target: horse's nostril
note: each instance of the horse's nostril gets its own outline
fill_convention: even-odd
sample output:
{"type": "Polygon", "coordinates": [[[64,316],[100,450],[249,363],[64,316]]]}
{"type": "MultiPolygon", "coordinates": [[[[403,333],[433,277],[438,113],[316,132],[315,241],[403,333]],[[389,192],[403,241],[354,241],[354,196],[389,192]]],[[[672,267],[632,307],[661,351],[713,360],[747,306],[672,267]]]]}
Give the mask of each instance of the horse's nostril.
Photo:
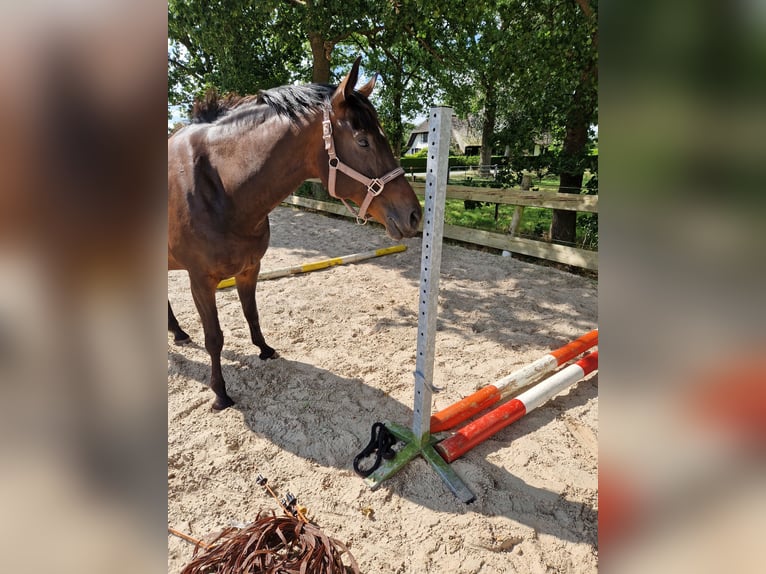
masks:
{"type": "Polygon", "coordinates": [[[421,218],[421,209],[418,207],[412,211],[410,218],[410,226],[414,231],[418,228],[421,218]]]}

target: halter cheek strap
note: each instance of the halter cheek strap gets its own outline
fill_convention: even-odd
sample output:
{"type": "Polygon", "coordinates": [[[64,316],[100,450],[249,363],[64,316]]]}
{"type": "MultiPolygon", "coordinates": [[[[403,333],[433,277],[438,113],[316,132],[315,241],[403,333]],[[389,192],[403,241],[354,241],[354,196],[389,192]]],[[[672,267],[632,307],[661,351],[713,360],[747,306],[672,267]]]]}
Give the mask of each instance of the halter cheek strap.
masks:
{"type": "Polygon", "coordinates": [[[332,133],[332,125],[329,114],[329,107],[325,106],[323,110],[323,119],[322,123],[324,144],[329,158],[328,190],[331,196],[341,200],[349,211],[356,217],[357,223],[363,224],[367,222],[366,212],[373,199],[382,193],[386,183],[404,174],[404,170],[400,166],[379,178],[369,178],[350,167],[339,159],[335,151],[334,139],[332,133]],[[368,192],[357,213],[346,200],[336,194],[335,187],[337,171],[341,171],[351,178],[367,186],[368,192]]]}

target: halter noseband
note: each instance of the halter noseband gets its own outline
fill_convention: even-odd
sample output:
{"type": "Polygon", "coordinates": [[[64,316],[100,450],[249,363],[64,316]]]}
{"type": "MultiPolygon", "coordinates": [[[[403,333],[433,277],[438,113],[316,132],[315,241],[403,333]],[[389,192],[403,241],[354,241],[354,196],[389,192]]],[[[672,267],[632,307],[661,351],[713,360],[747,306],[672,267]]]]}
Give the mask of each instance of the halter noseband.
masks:
{"type": "Polygon", "coordinates": [[[331,196],[341,200],[349,211],[356,217],[357,223],[363,224],[367,222],[366,212],[372,200],[382,192],[386,183],[405,173],[400,166],[379,178],[368,178],[341,161],[336,154],[328,105],[324,106],[322,123],[324,144],[329,158],[328,190],[331,196]],[[368,192],[357,213],[344,198],[339,197],[335,191],[335,183],[338,170],[367,187],[368,192]]]}

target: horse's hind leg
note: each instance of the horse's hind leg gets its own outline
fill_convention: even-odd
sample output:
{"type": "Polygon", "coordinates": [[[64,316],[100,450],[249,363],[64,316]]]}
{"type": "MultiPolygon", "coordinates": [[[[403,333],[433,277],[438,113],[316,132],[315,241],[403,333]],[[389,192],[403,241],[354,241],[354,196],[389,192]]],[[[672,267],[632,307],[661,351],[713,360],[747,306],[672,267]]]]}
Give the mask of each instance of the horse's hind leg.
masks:
{"type": "Polygon", "coordinates": [[[260,327],[256,298],[256,283],[260,265],[251,270],[237,275],[235,279],[238,293],[244,314],[249,326],[251,335],[251,340],[260,350],[259,358],[263,360],[277,357],[276,351],[266,343],[260,327]]]}
{"type": "Polygon", "coordinates": [[[216,305],[215,294],[218,281],[206,275],[194,276],[190,275],[192,296],[201,318],[205,337],[205,346],[211,358],[211,373],[210,386],[216,397],[212,406],[214,410],[222,410],[234,404],[234,402],[227,393],[221,367],[221,353],[223,346],[223,334],[219,323],[216,305]]]}
{"type": "Polygon", "coordinates": [[[181,345],[190,342],[190,336],[186,332],[182,330],[173,312],[169,300],[168,303],[168,330],[174,334],[174,344],[181,345]]]}

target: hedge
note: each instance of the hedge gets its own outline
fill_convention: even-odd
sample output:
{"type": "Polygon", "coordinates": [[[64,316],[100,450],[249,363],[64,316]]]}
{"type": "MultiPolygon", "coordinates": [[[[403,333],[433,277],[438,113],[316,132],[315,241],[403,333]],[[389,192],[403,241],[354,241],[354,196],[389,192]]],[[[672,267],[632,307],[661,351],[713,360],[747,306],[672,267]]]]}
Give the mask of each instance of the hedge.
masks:
{"type": "MultiPolygon", "coordinates": [[[[538,156],[516,156],[510,160],[510,165],[513,170],[519,172],[526,170],[534,171],[547,170],[550,175],[559,174],[562,169],[561,161],[559,158],[559,153],[552,151],[547,151],[538,156]]],[[[580,158],[577,162],[581,168],[595,174],[598,170],[598,155],[590,155],[580,158]]]]}
{"type": "MultiPolygon", "coordinates": [[[[425,171],[427,164],[427,157],[420,157],[409,155],[401,158],[401,167],[408,171],[412,168],[416,171],[425,171]]],[[[480,156],[449,156],[449,166],[479,166],[480,156]]],[[[503,156],[492,156],[492,164],[503,164],[507,162],[507,158],[503,156]]]]}

